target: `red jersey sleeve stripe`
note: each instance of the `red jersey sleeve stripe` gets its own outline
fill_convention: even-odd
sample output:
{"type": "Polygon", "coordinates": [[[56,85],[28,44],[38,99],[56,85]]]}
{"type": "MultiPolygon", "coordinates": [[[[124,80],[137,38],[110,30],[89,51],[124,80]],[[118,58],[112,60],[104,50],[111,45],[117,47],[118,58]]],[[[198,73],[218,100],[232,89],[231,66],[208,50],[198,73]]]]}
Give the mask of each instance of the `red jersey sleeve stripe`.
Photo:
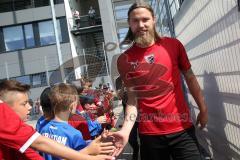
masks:
{"type": "Polygon", "coordinates": [[[34,142],[32,141],[34,141],[41,135],[37,132],[33,134],[28,140],[19,150],[21,153],[24,153],[27,148],[34,142]]]}

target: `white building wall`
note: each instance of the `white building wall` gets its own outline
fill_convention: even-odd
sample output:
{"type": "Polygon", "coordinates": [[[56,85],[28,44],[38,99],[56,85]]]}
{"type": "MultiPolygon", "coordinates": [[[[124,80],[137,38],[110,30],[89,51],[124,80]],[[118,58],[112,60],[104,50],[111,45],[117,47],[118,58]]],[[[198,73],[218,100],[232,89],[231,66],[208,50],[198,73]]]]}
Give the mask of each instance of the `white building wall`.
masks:
{"type": "Polygon", "coordinates": [[[75,38],[77,37],[72,34],[71,33],[71,28],[73,27],[74,23],[72,11],[74,9],[70,7],[73,7],[74,5],[76,9],[77,8],[79,4],[77,2],[79,1],[71,2],[73,6],[71,6],[71,5],[68,0],[66,0],[64,1],[65,5],[66,16],[68,31],[69,38],[71,49],[71,54],[73,59],[74,59],[73,63],[74,63],[75,74],[76,78],[77,79],[81,78],[81,73],[80,62],[77,57],[78,57],[77,48],[82,48],[82,43],[80,39],[81,38],[75,38]]]}
{"type": "Polygon", "coordinates": [[[7,56],[4,54],[0,54],[0,61],[1,59],[0,68],[0,79],[7,78],[8,76],[10,77],[14,77],[19,75],[20,73],[19,61],[18,54],[17,52],[10,52],[12,53],[8,53],[7,56]]]}
{"type": "MultiPolygon", "coordinates": [[[[36,73],[43,72],[47,69],[48,71],[55,70],[59,67],[59,63],[58,61],[56,45],[49,45],[51,46],[46,46],[42,47],[23,50],[20,51],[22,55],[23,59],[23,66],[25,74],[26,75],[36,73]]],[[[12,77],[21,76],[20,68],[20,64],[18,52],[10,52],[8,53],[0,54],[1,63],[0,66],[0,70],[1,74],[0,75],[0,79],[6,78],[7,76],[6,71],[6,67],[5,62],[7,62],[7,68],[9,77],[12,77]]],[[[62,55],[63,59],[63,63],[71,59],[72,57],[71,53],[70,44],[68,43],[63,43],[65,44],[61,44],[62,55]]]]}
{"type": "MultiPolygon", "coordinates": [[[[209,120],[207,128],[202,131],[198,131],[202,144],[207,145],[209,150],[213,155],[214,159],[219,160],[240,160],[240,82],[240,53],[239,55],[240,47],[240,13],[237,9],[237,1],[233,0],[210,0],[212,1],[204,0],[189,1],[185,0],[178,14],[174,19],[176,35],[179,40],[185,45],[193,70],[197,77],[204,94],[209,110],[209,120]]],[[[194,109],[194,114],[198,113],[197,105],[190,96],[190,101],[191,105],[194,109]]]]}
{"type": "MultiPolygon", "coordinates": [[[[103,31],[104,35],[105,45],[110,47],[111,48],[114,46],[112,45],[107,45],[110,43],[116,43],[114,44],[118,46],[118,40],[116,30],[115,22],[113,12],[112,4],[111,0],[98,0],[102,23],[103,31]]],[[[112,63],[113,59],[115,61],[113,57],[118,54],[120,53],[120,51],[119,47],[116,47],[114,50],[110,51],[106,50],[106,54],[108,58],[108,62],[110,70],[109,71],[111,75],[109,81],[110,82],[113,87],[114,85],[114,83],[112,83],[112,79],[116,73],[116,63],[112,63]]]]}
{"type": "MultiPolygon", "coordinates": [[[[51,8],[50,6],[45,6],[43,7],[33,8],[21,10],[13,12],[9,12],[1,13],[0,16],[0,26],[12,25],[13,24],[23,23],[42,20],[48,19],[52,19],[51,8]]],[[[64,4],[56,4],[55,7],[56,16],[58,17],[65,16],[65,13],[64,4]]]]}

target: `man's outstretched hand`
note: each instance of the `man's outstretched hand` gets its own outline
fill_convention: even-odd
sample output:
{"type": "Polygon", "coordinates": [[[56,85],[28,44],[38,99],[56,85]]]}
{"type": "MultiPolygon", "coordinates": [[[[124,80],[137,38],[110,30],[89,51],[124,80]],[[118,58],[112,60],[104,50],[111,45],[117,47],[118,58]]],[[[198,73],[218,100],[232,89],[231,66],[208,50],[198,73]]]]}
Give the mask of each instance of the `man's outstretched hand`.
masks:
{"type": "Polygon", "coordinates": [[[113,140],[116,148],[112,155],[113,156],[118,156],[120,154],[127,143],[129,138],[129,134],[125,133],[123,132],[125,131],[119,130],[121,131],[114,132],[110,132],[109,131],[108,136],[113,137],[113,140]]]}

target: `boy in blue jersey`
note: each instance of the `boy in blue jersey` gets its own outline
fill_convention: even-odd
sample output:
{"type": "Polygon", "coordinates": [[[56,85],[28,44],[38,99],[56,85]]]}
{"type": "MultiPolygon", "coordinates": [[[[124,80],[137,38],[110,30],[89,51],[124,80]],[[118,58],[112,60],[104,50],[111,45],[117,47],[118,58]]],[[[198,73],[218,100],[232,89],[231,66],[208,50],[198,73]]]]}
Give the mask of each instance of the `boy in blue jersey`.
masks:
{"type": "MultiPolygon", "coordinates": [[[[44,89],[40,96],[40,103],[42,107],[43,112],[43,116],[40,117],[37,122],[36,127],[36,129],[39,133],[43,127],[52,119],[54,118],[53,107],[52,109],[51,102],[49,96],[51,89],[52,88],[48,87],[44,89]]],[[[74,114],[69,117],[68,124],[69,124],[82,133],[84,140],[90,140],[91,138],[91,136],[89,132],[89,129],[87,121],[81,116],[77,114],[74,114]]]]}
{"type": "MultiPolygon", "coordinates": [[[[105,116],[101,116],[96,119],[97,120],[92,121],[92,120],[88,114],[89,113],[85,112],[82,108],[79,111],[77,106],[76,114],[70,116],[69,120],[68,121],[69,124],[81,132],[85,140],[94,139],[101,134],[103,130],[101,126],[101,124],[106,122],[106,118],[105,116]],[[85,119],[84,122],[81,120],[81,122],[78,121],[80,121],[79,119],[83,119],[84,118],[85,119]],[[85,126],[85,121],[87,124],[87,126],[86,127],[82,127],[85,126]]],[[[40,103],[42,107],[43,112],[43,116],[40,117],[37,122],[36,126],[36,130],[39,132],[41,131],[42,127],[44,127],[50,120],[54,118],[54,115],[49,96],[51,89],[52,88],[48,87],[44,89],[40,96],[40,103]]],[[[85,106],[85,104],[94,103],[93,99],[89,98],[86,100],[80,96],[80,101],[83,106],[85,106]]],[[[76,87],[77,91],[78,90],[80,89],[76,87]]],[[[78,94],[81,94],[81,92],[78,92],[78,94]]]]}
{"type": "MultiPolygon", "coordinates": [[[[77,92],[74,86],[62,83],[55,86],[51,89],[49,96],[54,115],[54,118],[47,123],[41,130],[40,133],[44,136],[48,137],[58,142],[75,150],[80,150],[84,152],[84,153],[96,155],[97,154],[108,154],[113,152],[115,148],[111,142],[105,143],[100,143],[100,139],[101,137],[91,143],[88,147],[82,136],[81,132],[77,130],[68,124],[69,117],[73,113],[75,113],[78,100],[77,92]]],[[[43,155],[46,160],[59,160],[60,158],[47,154],[43,153],[43,155]]]]}
{"type": "Polygon", "coordinates": [[[49,94],[51,90],[51,89],[52,88],[48,87],[44,89],[40,96],[40,104],[42,108],[43,112],[43,116],[41,116],[38,120],[36,124],[36,129],[39,133],[43,127],[52,119],[54,118],[54,115],[50,100],[49,95],[49,94]]]}

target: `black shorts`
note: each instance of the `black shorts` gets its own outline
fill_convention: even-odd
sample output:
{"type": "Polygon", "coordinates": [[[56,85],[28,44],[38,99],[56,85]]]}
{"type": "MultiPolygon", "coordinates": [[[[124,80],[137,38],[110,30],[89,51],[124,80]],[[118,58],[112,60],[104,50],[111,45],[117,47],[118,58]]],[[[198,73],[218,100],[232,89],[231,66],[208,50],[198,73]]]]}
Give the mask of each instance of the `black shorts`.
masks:
{"type": "Polygon", "coordinates": [[[140,145],[141,160],[201,160],[201,156],[200,155],[198,142],[195,133],[195,129],[196,128],[192,127],[188,129],[183,131],[172,134],[164,135],[143,135],[141,134],[139,135],[140,139],[141,147],[140,145]]]}

